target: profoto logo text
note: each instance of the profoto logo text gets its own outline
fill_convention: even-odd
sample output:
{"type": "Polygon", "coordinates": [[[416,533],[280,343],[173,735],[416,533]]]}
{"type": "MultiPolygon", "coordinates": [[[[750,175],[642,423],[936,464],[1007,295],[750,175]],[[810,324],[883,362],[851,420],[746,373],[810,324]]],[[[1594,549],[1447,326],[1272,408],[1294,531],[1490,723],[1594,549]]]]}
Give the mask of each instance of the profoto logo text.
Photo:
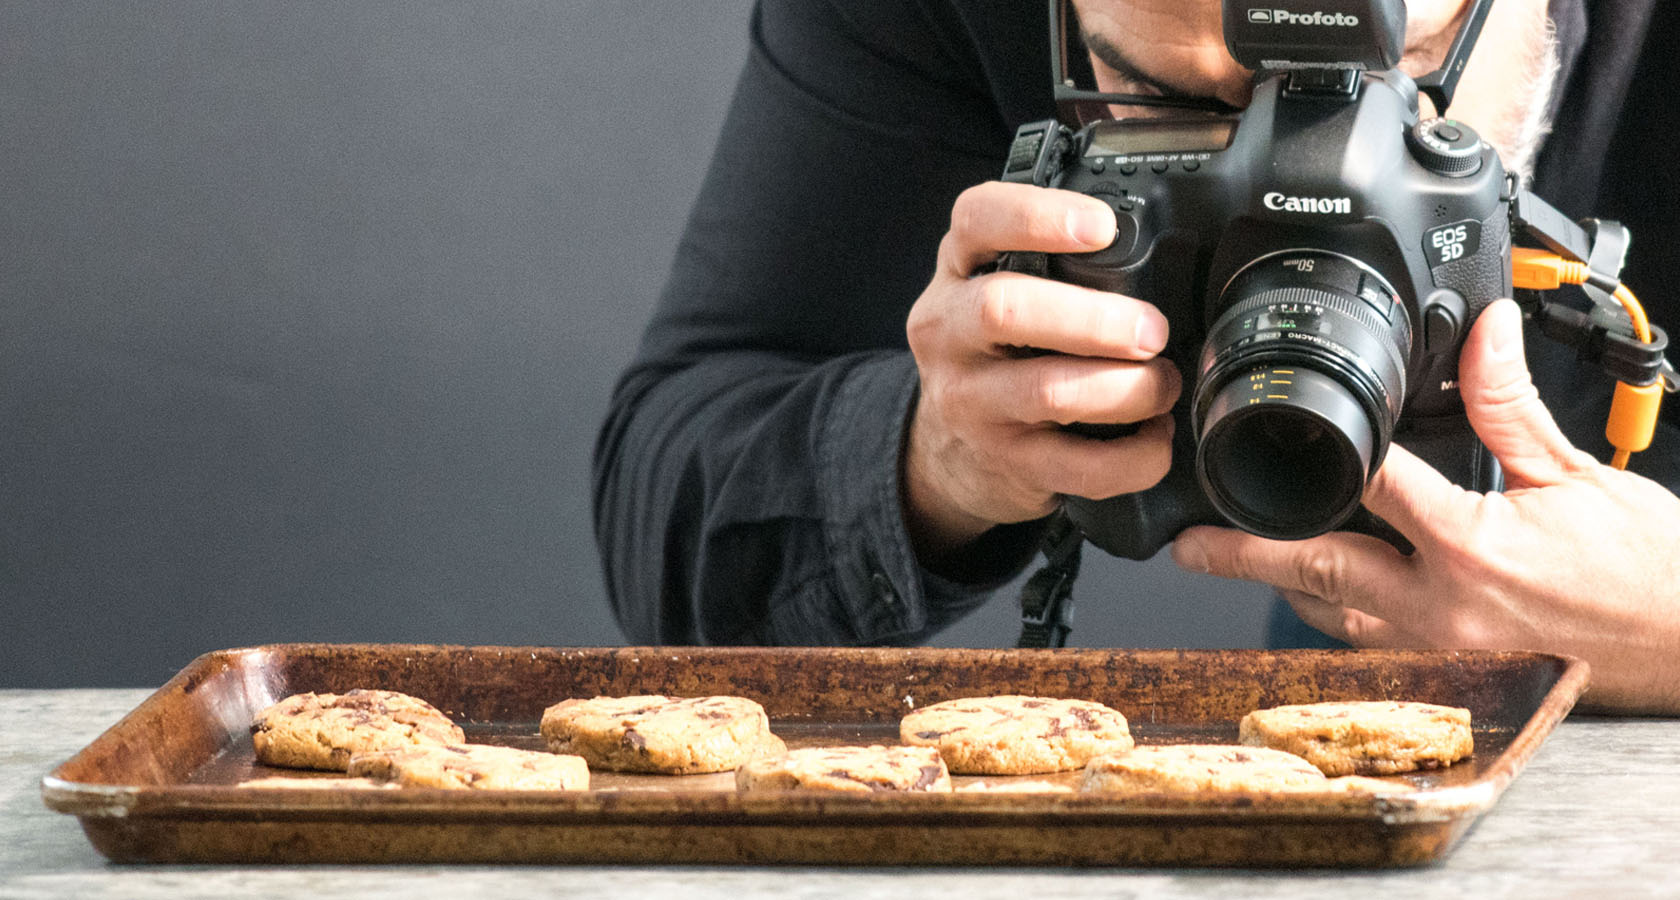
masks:
{"type": "Polygon", "coordinates": [[[1299,213],[1324,214],[1351,214],[1351,199],[1347,197],[1304,197],[1290,196],[1274,191],[1264,195],[1262,199],[1266,209],[1299,213]]]}
{"type": "Polygon", "coordinates": [[[1330,13],[1315,11],[1307,13],[1295,13],[1286,9],[1270,8],[1250,8],[1248,12],[1248,22],[1281,25],[1305,25],[1351,27],[1359,25],[1359,17],[1340,12],[1330,13]]]}

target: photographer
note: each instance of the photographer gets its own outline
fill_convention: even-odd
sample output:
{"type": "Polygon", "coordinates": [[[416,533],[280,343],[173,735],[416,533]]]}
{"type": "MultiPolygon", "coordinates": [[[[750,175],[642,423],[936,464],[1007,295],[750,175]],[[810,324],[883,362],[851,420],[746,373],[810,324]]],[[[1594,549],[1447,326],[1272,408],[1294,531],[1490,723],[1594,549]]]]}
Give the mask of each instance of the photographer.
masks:
{"type": "MultiPolygon", "coordinates": [[[[970,610],[1029,562],[1061,494],[1101,498],[1154,485],[1171,463],[1169,410],[1185,385],[1160,353],[1173,325],[1146,301],[984,267],[1004,250],[1078,252],[1106,246],[1116,226],[1108,206],[1078,194],[994,182],[1016,125],[1052,115],[1041,4],[763,1],[754,16],[751,56],[656,317],[619,389],[597,450],[597,532],[619,621],[634,639],[674,643],[913,643],[970,610]],[[1099,442],[1057,428],[1071,422],[1142,422],[1134,436],[1099,442]]],[[[1609,380],[1562,348],[1531,340],[1528,358],[1560,433],[1529,387],[1514,307],[1500,302],[1483,315],[1463,351],[1460,386],[1475,430],[1508,469],[1505,495],[1465,494],[1396,445],[1364,498],[1418,547],[1408,558],[1369,538],[1341,533],[1283,545],[1225,529],[1193,528],[1174,547],[1182,566],[1277,584],[1307,623],[1357,644],[1524,648],[1576,653],[1595,664],[1592,702],[1632,710],[1680,710],[1679,501],[1660,485],[1680,485],[1680,434],[1670,408],[1653,446],[1633,466],[1656,482],[1598,465],[1573,447],[1600,447],[1609,380]]],[[[1626,273],[1659,323],[1680,312],[1656,263],[1674,248],[1675,204],[1641,194],[1669,169],[1650,133],[1668,75],[1642,48],[1663,48],[1675,29],[1654,2],[1499,0],[1450,111],[1482,132],[1511,168],[1571,216],[1620,217],[1638,237],[1626,273]],[[1616,133],[1618,117],[1642,130],[1616,133]]],[[[1098,86],[1114,92],[1186,94],[1246,104],[1252,81],[1224,50],[1217,1],[1085,0],[1076,4],[1098,86]]],[[[1433,70],[1463,17],[1461,0],[1411,2],[1402,71],[1433,70]]]]}

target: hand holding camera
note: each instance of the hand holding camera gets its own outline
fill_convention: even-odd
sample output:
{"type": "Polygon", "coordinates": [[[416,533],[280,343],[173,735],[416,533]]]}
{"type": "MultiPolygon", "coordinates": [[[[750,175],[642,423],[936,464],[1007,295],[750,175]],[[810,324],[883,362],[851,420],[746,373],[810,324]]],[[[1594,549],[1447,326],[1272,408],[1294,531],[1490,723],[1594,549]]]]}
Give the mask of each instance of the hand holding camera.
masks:
{"type": "Polygon", "coordinates": [[[1129,297],[1010,272],[984,272],[1006,250],[1077,254],[1114,242],[1114,213],[1102,202],[1070,192],[994,182],[968,189],[954,205],[951,229],[941,246],[936,274],[910,313],[907,334],[921,374],[921,389],[904,459],[907,518],[919,554],[930,560],[975,538],[994,525],[1040,518],[1053,510],[1064,493],[1098,497],[1146,489],[1166,473],[1173,425],[1165,414],[1179,397],[1180,377],[1175,367],[1157,355],[1167,339],[1167,321],[1152,305],[1129,297]],[[1072,422],[1143,423],[1134,436],[1112,441],[1089,439],[1057,427],[1072,422]]]}
{"type": "Polygon", "coordinates": [[[1361,648],[1536,648],[1586,658],[1594,667],[1587,704],[1623,712],[1672,713],[1680,709],[1680,661],[1671,650],[1680,625],[1680,559],[1673,546],[1680,529],[1680,498],[1645,477],[1606,466],[1570,444],[1540,401],[1524,362],[1521,315],[1511,301],[1499,301],[1483,312],[1462,351],[1460,383],[1468,417],[1486,446],[1503,463],[1509,489],[1485,494],[1461,489],[1398,444],[1366,490],[1364,504],[1398,529],[1415,549],[1409,556],[1364,534],[1334,533],[1303,541],[1271,541],[1231,528],[1194,527],[1182,533],[1173,545],[1174,560],[1188,570],[1274,584],[1308,625],[1361,648]]]}

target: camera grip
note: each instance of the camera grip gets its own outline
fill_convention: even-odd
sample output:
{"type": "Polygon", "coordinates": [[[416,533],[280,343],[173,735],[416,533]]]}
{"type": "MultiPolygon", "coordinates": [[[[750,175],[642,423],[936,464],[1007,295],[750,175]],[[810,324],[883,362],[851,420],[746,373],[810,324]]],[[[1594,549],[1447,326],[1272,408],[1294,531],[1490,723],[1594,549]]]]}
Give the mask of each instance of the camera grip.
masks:
{"type": "MultiPolygon", "coordinates": [[[[1226,524],[1205,497],[1197,481],[1194,468],[1194,439],[1186,402],[1174,409],[1176,428],[1173,439],[1173,466],[1159,483],[1144,491],[1098,500],[1069,496],[1064,501],[1066,512],[1090,542],[1111,555],[1137,560],[1148,560],[1184,529],[1195,524],[1226,524]]],[[[1138,427],[1079,424],[1068,429],[1079,431],[1138,427]]]]}

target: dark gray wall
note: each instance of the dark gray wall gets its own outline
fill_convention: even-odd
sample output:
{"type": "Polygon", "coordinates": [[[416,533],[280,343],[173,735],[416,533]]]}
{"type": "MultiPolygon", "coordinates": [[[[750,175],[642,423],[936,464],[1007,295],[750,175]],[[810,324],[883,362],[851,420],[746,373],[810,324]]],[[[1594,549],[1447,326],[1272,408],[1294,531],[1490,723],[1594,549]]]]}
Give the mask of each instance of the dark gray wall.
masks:
{"type": "MultiPolygon", "coordinates": [[[[209,648],[289,640],[619,644],[604,598],[589,523],[588,457],[609,390],[649,311],[714,140],[743,51],[748,0],[477,2],[238,0],[133,4],[0,0],[0,610],[0,686],[153,684],[209,648]]],[[[1082,586],[1079,643],[1138,645],[1254,645],[1266,592],[1186,580],[1161,561],[1142,568],[1094,558],[1082,586]]],[[[998,644],[1014,637],[1007,597],[943,637],[942,644],[998,644]]]]}

